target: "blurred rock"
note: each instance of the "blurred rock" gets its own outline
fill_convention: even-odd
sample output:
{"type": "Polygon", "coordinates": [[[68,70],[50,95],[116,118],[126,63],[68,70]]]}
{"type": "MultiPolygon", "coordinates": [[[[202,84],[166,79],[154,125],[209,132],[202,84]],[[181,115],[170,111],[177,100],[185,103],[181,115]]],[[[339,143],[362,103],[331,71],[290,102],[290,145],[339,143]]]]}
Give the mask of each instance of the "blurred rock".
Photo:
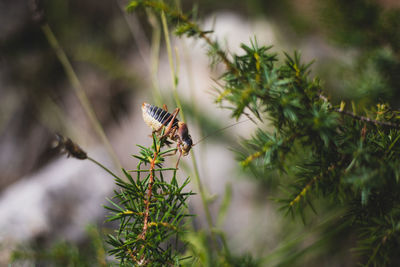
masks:
{"type": "MultiPolygon", "coordinates": [[[[54,240],[60,239],[74,241],[80,241],[85,235],[85,229],[88,224],[92,223],[105,222],[105,211],[102,206],[105,202],[106,197],[112,193],[114,179],[102,169],[91,162],[62,157],[53,162],[46,167],[28,177],[25,177],[7,188],[0,197],[0,212],[2,216],[0,223],[0,243],[14,245],[36,239],[49,237],[54,240]]],[[[108,163],[103,152],[99,153],[94,153],[96,158],[104,158],[100,161],[108,163]]]]}

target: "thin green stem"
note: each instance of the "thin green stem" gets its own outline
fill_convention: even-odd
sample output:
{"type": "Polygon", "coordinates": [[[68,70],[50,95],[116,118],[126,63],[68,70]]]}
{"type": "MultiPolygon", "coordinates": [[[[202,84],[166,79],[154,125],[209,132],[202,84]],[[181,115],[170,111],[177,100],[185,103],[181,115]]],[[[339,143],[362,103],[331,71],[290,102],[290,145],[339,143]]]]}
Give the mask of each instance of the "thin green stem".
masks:
{"type": "Polygon", "coordinates": [[[96,115],[76,74],[71,64],[64,51],[51,29],[49,25],[46,23],[41,26],[42,30],[49,43],[53,49],[58,59],[62,65],[67,76],[83,108],[96,132],[102,141],[111,157],[116,167],[120,169],[122,168],[120,163],[101,125],[98,120],[96,115]]]}
{"type": "Polygon", "coordinates": [[[200,126],[200,124],[197,101],[196,92],[196,87],[195,82],[193,78],[194,76],[192,66],[192,61],[185,41],[183,44],[184,53],[185,67],[185,68],[187,72],[187,76],[190,90],[191,94],[191,106],[193,110],[193,117],[196,118],[196,124],[200,126]]]}
{"type": "Polygon", "coordinates": [[[173,93],[177,106],[181,111],[180,115],[183,121],[185,121],[184,113],[183,112],[182,107],[177,90],[178,79],[176,73],[173,58],[172,49],[170,40],[169,36],[169,32],[166,18],[165,14],[162,10],[161,14],[161,18],[164,34],[167,50],[168,59],[170,66],[173,93]]]}
{"type": "Polygon", "coordinates": [[[91,161],[103,169],[114,177],[114,178],[118,179],[120,178],[109,169],[94,159],[88,156],[87,159],[91,161]]]}
{"type": "Polygon", "coordinates": [[[161,28],[157,19],[154,13],[147,9],[147,16],[151,25],[153,29],[152,33],[151,46],[151,78],[153,86],[153,96],[157,105],[162,106],[162,96],[158,80],[159,58],[161,42],[161,28]]]}
{"type": "Polygon", "coordinates": [[[159,54],[161,39],[161,30],[158,22],[155,15],[151,10],[147,9],[146,11],[148,20],[153,29],[152,33],[151,42],[151,47],[149,48],[148,42],[141,25],[139,19],[132,13],[128,19],[128,14],[125,10],[123,5],[121,1],[116,0],[119,7],[131,32],[135,42],[138,48],[143,61],[148,68],[151,73],[152,91],[153,98],[156,104],[160,106],[162,105],[162,97],[157,78],[158,63],[159,59],[159,54]],[[150,63],[147,58],[148,54],[150,54],[150,63]]]}
{"type": "MultiPolygon", "coordinates": [[[[175,69],[173,62],[172,52],[170,40],[169,36],[169,32],[166,18],[165,14],[162,10],[161,15],[161,19],[166,43],[169,62],[170,65],[173,88],[174,97],[177,105],[181,112],[181,117],[183,121],[185,121],[184,114],[177,90],[177,86],[178,80],[176,76],[175,69]]],[[[196,159],[193,150],[191,150],[190,153],[194,169],[195,179],[197,186],[199,190],[207,221],[214,244],[216,241],[213,231],[212,232],[213,226],[212,217],[209,209],[206,194],[202,183],[200,177],[196,159]]]]}

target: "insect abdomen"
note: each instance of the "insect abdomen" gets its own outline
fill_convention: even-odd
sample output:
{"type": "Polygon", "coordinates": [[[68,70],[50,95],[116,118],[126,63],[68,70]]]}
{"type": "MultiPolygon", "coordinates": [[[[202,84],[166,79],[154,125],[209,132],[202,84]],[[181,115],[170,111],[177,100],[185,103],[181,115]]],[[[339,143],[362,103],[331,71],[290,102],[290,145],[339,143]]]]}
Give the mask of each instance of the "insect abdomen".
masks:
{"type": "MultiPolygon", "coordinates": [[[[165,126],[169,124],[172,118],[172,115],[166,111],[156,106],[147,103],[143,103],[142,106],[142,110],[143,118],[146,124],[150,126],[153,130],[159,130],[163,125],[165,126]]],[[[178,125],[179,120],[175,118],[172,126],[174,127],[178,125]]]]}

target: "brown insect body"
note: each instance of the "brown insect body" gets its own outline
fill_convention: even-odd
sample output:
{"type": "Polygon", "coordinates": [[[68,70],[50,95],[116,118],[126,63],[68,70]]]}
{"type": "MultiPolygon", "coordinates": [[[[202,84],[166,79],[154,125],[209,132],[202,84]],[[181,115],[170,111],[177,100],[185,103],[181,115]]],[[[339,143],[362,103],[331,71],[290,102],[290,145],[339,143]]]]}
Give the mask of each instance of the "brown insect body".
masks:
{"type": "Polygon", "coordinates": [[[166,106],[164,106],[164,109],[158,107],[147,103],[142,103],[142,113],[144,121],[148,125],[152,128],[154,132],[159,132],[165,127],[164,135],[163,137],[167,136],[173,141],[177,142],[177,148],[180,153],[179,157],[183,154],[184,156],[188,154],[193,144],[191,137],[189,133],[187,125],[176,117],[179,112],[179,108],[175,109],[172,114],[167,111],[166,106]]]}
{"type": "Polygon", "coordinates": [[[56,139],[53,145],[54,148],[58,148],[61,152],[67,154],[68,157],[71,156],[75,158],[80,159],[82,160],[87,159],[87,154],[80,146],[73,142],[70,138],[62,136],[63,135],[57,134],[56,135],[56,139]]]}

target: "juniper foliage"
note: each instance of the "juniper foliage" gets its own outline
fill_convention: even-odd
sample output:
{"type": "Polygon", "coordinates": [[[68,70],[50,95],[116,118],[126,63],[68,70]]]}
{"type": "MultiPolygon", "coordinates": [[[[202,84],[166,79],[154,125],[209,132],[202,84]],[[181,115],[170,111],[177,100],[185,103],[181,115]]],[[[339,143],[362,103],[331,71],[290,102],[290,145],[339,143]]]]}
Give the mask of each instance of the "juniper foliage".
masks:
{"type": "Polygon", "coordinates": [[[186,15],[177,8],[158,1],[131,1],[127,9],[131,11],[139,7],[146,7],[158,12],[164,12],[180,37],[184,35],[205,40],[208,45],[211,62],[224,64],[227,70],[222,76],[217,102],[229,103],[232,114],[237,119],[250,112],[258,119],[258,127],[252,139],[244,141],[245,151],[239,159],[243,167],[250,167],[263,172],[263,180],[274,180],[286,195],[280,193],[276,195],[282,209],[296,217],[302,217],[306,223],[308,217],[317,216],[307,212],[308,208],[322,214],[329,209],[344,211],[333,216],[330,225],[320,235],[333,241],[334,235],[327,229],[341,225],[347,233],[354,233],[357,239],[354,250],[360,253],[359,262],[368,266],[394,266],[399,263],[398,248],[400,240],[400,196],[399,192],[400,164],[400,111],[392,110],[387,103],[376,103],[359,111],[355,102],[348,106],[343,100],[333,104],[325,94],[326,90],[318,78],[312,76],[310,70],[311,63],[303,63],[298,52],[291,55],[284,53],[284,60],[280,61],[278,55],[271,52],[269,46],[260,46],[255,39],[248,45],[242,44],[242,54],[228,54],[210,35],[209,31],[203,30],[186,15]],[[318,203],[318,210],[313,206],[318,203]]]}
{"type": "Polygon", "coordinates": [[[113,199],[109,200],[110,204],[106,208],[111,212],[108,221],[116,221],[119,226],[115,233],[108,235],[108,242],[112,247],[109,252],[119,260],[121,266],[143,265],[152,266],[179,265],[180,260],[179,252],[182,247],[181,234],[185,232],[187,220],[184,219],[189,217],[186,201],[194,193],[190,192],[185,192],[184,188],[190,182],[188,177],[182,184],[178,184],[177,168],[162,168],[166,155],[176,149],[159,150],[165,143],[165,138],[161,140],[153,134],[153,147],[149,148],[140,146],[140,155],[133,155],[139,161],[135,170],[124,172],[126,179],[115,178],[118,188],[115,192],[113,199]]]}

